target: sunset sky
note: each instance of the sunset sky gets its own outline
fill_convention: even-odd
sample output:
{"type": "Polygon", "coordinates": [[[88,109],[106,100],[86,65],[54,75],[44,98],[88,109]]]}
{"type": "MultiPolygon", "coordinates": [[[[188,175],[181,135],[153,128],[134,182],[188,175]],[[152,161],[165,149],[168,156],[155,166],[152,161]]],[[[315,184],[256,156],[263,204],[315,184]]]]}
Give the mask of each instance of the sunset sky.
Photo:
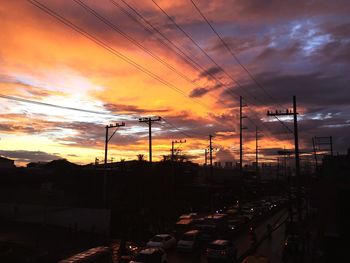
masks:
{"type": "MultiPolygon", "coordinates": [[[[160,116],[166,120],[153,125],[153,155],[156,160],[169,153],[172,140],[187,139],[180,149],[194,161],[203,163],[209,134],[214,135],[215,161],[228,161],[237,160],[239,136],[239,95],[243,96],[247,105],[244,109],[244,124],[248,129],[244,131],[245,162],[253,161],[255,148],[255,123],[260,128],[260,156],[265,162],[273,159],[278,149],[293,149],[293,135],[276,119],[265,116],[267,110],[292,108],[292,96],[296,94],[299,110],[300,143],[302,151],[310,151],[312,136],[333,136],[335,151],[344,152],[350,145],[350,6],[349,0],[298,0],[292,1],[270,0],[219,0],[215,1],[193,0],[233,53],[257,81],[258,86],[238,63],[196,9],[191,0],[166,1],[162,0],[84,0],[80,1],[68,0],[2,0],[0,7],[1,34],[0,42],[0,155],[14,159],[19,166],[32,161],[48,161],[60,158],[83,164],[94,162],[95,157],[103,160],[105,125],[122,121],[126,123],[110,142],[110,158],[131,160],[141,153],[148,159],[148,127],[137,120],[141,116],[160,116]],[[41,9],[60,16],[67,24],[61,22],[41,9]],[[85,36],[69,27],[67,23],[82,30],[85,36]],[[45,106],[29,102],[40,102],[61,107],[45,106]],[[183,33],[166,15],[178,24],[183,33]],[[70,110],[64,107],[80,109],[70,110]]],[[[290,118],[281,118],[289,128],[293,128],[290,118]]]]}

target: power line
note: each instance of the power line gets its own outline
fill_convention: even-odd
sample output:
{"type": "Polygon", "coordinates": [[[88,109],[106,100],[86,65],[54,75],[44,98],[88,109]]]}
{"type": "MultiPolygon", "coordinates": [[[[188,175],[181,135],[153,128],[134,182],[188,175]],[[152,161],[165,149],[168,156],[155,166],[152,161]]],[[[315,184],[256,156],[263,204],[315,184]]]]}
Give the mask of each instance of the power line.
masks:
{"type": "Polygon", "coordinates": [[[193,84],[196,81],[194,81],[175,68],[150,50],[148,49],[143,45],[135,39],[126,33],[122,30],[115,24],[111,22],[95,10],[79,0],[72,0],[74,1],[101,21],[108,26],[131,42],[138,47],[158,61],[180,76],[187,81],[193,84]]]}
{"type": "Polygon", "coordinates": [[[126,1],[122,0],[121,1],[139,17],[145,24],[141,23],[138,19],[119,4],[113,0],[110,0],[112,4],[116,6],[120,9],[129,17],[135,22],[144,28],[144,29],[152,35],[154,31],[155,32],[163,38],[163,39],[162,39],[158,37],[158,41],[164,45],[166,47],[170,49],[183,59],[184,61],[196,70],[202,70],[202,72],[206,72],[206,70],[189,56],[185,53],[172,41],[154,26],[148,20],[144,18],[140,12],[139,12],[128,3],[126,1]],[[145,26],[146,23],[149,27],[145,26]],[[164,38],[165,41],[163,41],[164,38]]]}
{"type": "MultiPolygon", "coordinates": [[[[201,16],[220,40],[225,47],[240,66],[248,75],[258,87],[262,89],[267,96],[271,99],[274,100],[274,99],[267,91],[257,80],[251,73],[241,62],[235,54],[223,39],[215,29],[206,17],[201,11],[197,5],[195,4],[193,0],[190,0],[195,8],[201,16]]],[[[288,131],[293,133],[291,129],[282,121],[276,116],[275,117],[288,131]]],[[[155,2],[153,0],[151,1],[155,2]]]]}
{"type": "MultiPolygon", "coordinates": [[[[178,55],[179,55],[189,64],[197,70],[202,70],[202,72],[207,72],[210,77],[215,80],[223,86],[224,86],[228,85],[223,83],[218,79],[215,76],[205,69],[185,53],[175,44],[160,31],[155,27],[146,19],[142,16],[142,14],[124,0],[120,0],[130,9],[145,23],[151,28],[153,29],[153,32],[155,32],[166,40],[169,44],[166,43],[160,39],[161,43],[172,50],[178,55]],[[181,53],[181,54],[177,53],[174,49],[174,48],[181,53]],[[171,46],[168,45],[170,44],[171,46]]],[[[134,21],[143,27],[148,32],[152,34],[152,30],[151,30],[143,24],[119,4],[113,0],[110,0],[114,5],[118,7],[125,13],[134,21]]],[[[225,89],[233,96],[235,95],[239,98],[240,94],[238,94],[229,87],[229,88],[225,89]]],[[[258,101],[256,97],[255,97],[249,93],[245,92],[250,96],[251,96],[256,100],[258,101]]],[[[238,87],[242,88],[239,84],[237,81],[237,83],[238,87]]],[[[222,102],[222,100],[218,98],[219,101],[222,102]]],[[[245,100],[250,103],[247,99],[245,100]]],[[[258,114],[255,112],[254,110],[255,114],[258,114]]]]}
{"type": "Polygon", "coordinates": [[[130,116],[126,115],[117,115],[99,111],[88,110],[79,108],[65,106],[49,103],[42,102],[38,101],[21,98],[13,96],[11,96],[0,94],[0,97],[6,99],[14,101],[32,104],[42,106],[52,107],[55,108],[67,110],[82,112],[91,114],[95,114],[100,115],[117,117],[123,119],[130,119],[130,116]]]}
{"type": "Polygon", "coordinates": [[[249,76],[254,82],[257,86],[261,88],[264,92],[270,99],[274,100],[273,98],[266,90],[257,80],[250,72],[241,62],[235,54],[230,48],[220,35],[218,33],[206,17],[201,11],[197,5],[195,4],[193,0],[190,0],[195,8],[201,16],[206,22],[212,30],[221,41],[222,43],[236,61],[240,66],[249,76]]]}
{"type": "MultiPolygon", "coordinates": [[[[79,27],[65,18],[55,12],[39,2],[35,0],[27,0],[32,4],[48,14],[74,30],[95,43],[121,59],[132,65],[141,71],[162,83],[163,84],[187,97],[187,96],[184,92],[165,80],[160,77],[129,58],[122,54],[105,43],[79,27]]],[[[198,101],[194,101],[198,103],[198,101]]]]}
{"type": "MultiPolygon", "coordinates": [[[[53,16],[61,22],[70,27],[79,33],[83,34],[83,35],[101,46],[111,52],[137,68],[150,76],[155,78],[167,86],[179,92],[183,95],[207,108],[209,108],[208,106],[192,98],[187,96],[184,92],[165,80],[151,72],[114,49],[109,46],[105,43],[96,38],[87,32],[61,16],[55,12],[39,2],[35,0],[28,0],[28,1],[47,13],[52,16],[53,16]],[[36,5],[37,2],[40,6],[36,5]],[[36,1],[33,4],[32,1],[36,1]]],[[[95,15],[98,15],[98,17],[103,19],[103,21],[114,28],[118,32],[122,34],[123,32],[121,31],[116,27],[107,20],[102,17],[95,12],[90,8],[80,1],[76,1],[76,2],[91,12],[95,15]]],[[[135,41],[131,38],[127,38],[131,41],[135,41]]],[[[123,36],[127,37],[124,32],[123,36]]]]}
{"type": "Polygon", "coordinates": [[[159,76],[121,53],[107,44],[103,41],[95,37],[86,31],[60,15],[56,12],[49,8],[43,4],[35,0],[26,0],[30,3],[43,11],[80,34],[87,38],[93,42],[126,62],[146,74],[168,87],[199,104],[206,108],[206,105],[188,96],[185,92],[174,85],[165,80],[159,76]]]}

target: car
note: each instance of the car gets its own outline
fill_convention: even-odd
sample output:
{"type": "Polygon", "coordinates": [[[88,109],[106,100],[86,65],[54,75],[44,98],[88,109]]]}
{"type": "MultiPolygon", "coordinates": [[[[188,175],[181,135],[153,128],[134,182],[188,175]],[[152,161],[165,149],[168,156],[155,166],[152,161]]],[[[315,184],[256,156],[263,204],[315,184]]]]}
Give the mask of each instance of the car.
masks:
{"type": "Polygon", "coordinates": [[[163,249],[161,248],[153,247],[151,248],[147,248],[142,250],[136,255],[134,260],[132,261],[129,262],[131,263],[166,263],[167,261],[167,255],[163,249]]]}
{"type": "Polygon", "coordinates": [[[227,213],[229,217],[233,217],[237,215],[238,211],[239,210],[234,207],[231,207],[226,210],[226,215],[227,213]]]}
{"type": "Polygon", "coordinates": [[[147,247],[160,247],[164,249],[168,249],[176,245],[176,239],[172,236],[168,234],[160,234],[156,235],[151,239],[147,243],[147,247]]]}
{"type": "Polygon", "coordinates": [[[177,244],[177,249],[181,251],[192,251],[199,247],[200,245],[200,238],[201,232],[198,230],[192,230],[183,234],[183,235],[180,239],[177,244]]]}
{"type": "Polygon", "coordinates": [[[207,252],[207,256],[208,262],[216,261],[217,260],[229,262],[235,261],[237,258],[237,248],[233,245],[232,241],[219,239],[212,242],[208,245],[207,252]]]}
{"type": "Polygon", "coordinates": [[[190,213],[188,214],[184,214],[179,217],[179,220],[184,219],[192,219],[196,217],[197,217],[197,213],[190,213]]]}
{"type": "Polygon", "coordinates": [[[228,227],[229,231],[237,231],[239,227],[245,224],[246,222],[246,218],[242,217],[238,217],[228,220],[228,227]]]}
{"type": "Polygon", "coordinates": [[[217,225],[213,224],[205,224],[201,225],[197,228],[201,231],[201,235],[199,237],[202,243],[208,243],[214,240],[218,237],[219,231],[219,229],[217,225]]]}
{"type": "Polygon", "coordinates": [[[245,217],[249,221],[253,219],[255,215],[254,210],[254,208],[243,208],[241,211],[241,215],[245,217]]]}

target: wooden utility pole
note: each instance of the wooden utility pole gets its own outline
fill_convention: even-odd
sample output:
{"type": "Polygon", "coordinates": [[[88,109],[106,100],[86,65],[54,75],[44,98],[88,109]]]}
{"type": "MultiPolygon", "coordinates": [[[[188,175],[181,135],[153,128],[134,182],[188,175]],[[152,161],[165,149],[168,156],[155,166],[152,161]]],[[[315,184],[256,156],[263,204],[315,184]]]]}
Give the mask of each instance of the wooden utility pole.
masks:
{"type": "Polygon", "coordinates": [[[213,150],[212,143],[212,138],[215,136],[209,135],[209,150],[210,166],[210,176],[213,176],[213,165],[212,158],[213,160],[212,156],[213,158],[212,154],[213,150]]]}
{"type": "Polygon", "coordinates": [[[293,116],[294,128],[293,135],[294,133],[294,139],[295,151],[294,149],[295,157],[295,170],[297,186],[297,200],[298,218],[300,223],[302,219],[301,202],[301,179],[300,166],[299,147],[298,128],[297,117],[298,113],[297,111],[296,96],[293,96],[293,110],[276,110],[275,112],[271,111],[267,111],[267,116],[293,116]]]}
{"type": "Polygon", "coordinates": [[[259,149],[258,140],[259,139],[258,136],[258,127],[256,126],[256,152],[255,151],[256,157],[255,155],[256,159],[256,175],[259,182],[260,182],[259,166],[258,163],[259,163],[258,154],[259,149]]]}
{"type": "Polygon", "coordinates": [[[208,151],[206,147],[205,152],[205,166],[207,166],[207,157],[208,151]]]}
{"type": "Polygon", "coordinates": [[[172,141],[171,154],[171,161],[174,161],[175,155],[175,145],[178,144],[186,143],[186,140],[174,140],[172,141]]]}
{"type": "Polygon", "coordinates": [[[104,162],[104,171],[103,190],[103,198],[105,205],[107,202],[107,171],[108,153],[108,144],[109,142],[113,137],[117,131],[119,127],[125,126],[125,123],[123,122],[121,123],[112,124],[105,126],[106,131],[105,136],[105,146],[104,153],[105,151],[104,162]],[[114,129],[115,127],[115,129],[111,136],[109,138],[109,129],[114,129]]]}
{"type": "Polygon", "coordinates": [[[247,128],[243,127],[243,119],[247,117],[243,116],[243,107],[245,107],[248,105],[243,105],[243,98],[244,97],[240,96],[240,103],[239,116],[240,134],[240,153],[239,170],[241,180],[243,177],[243,130],[247,128]]]}
{"type": "Polygon", "coordinates": [[[149,162],[152,163],[152,123],[156,121],[161,121],[161,117],[157,116],[158,117],[147,117],[139,118],[139,122],[143,123],[147,123],[149,128],[149,162]]]}

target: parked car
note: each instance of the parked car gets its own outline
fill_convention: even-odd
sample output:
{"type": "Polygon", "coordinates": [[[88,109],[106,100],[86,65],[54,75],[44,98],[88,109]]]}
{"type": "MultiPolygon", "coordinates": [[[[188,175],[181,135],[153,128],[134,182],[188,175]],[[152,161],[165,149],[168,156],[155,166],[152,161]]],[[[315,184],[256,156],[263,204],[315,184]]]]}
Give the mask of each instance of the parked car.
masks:
{"type": "Polygon", "coordinates": [[[200,245],[200,238],[201,232],[198,230],[193,230],[186,232],[180,239],[177,244],[177,249],[181,251],[192,251],[199,247],[200,245]]]}
{"type": "Polygon", "coordinates": [[[164,249],[168,249],[176,245],[176,239],[172,236],[168,234],[157,234],[159,235],[155,235],[148,243],[147,241],[147,247],[160,247],[164,249]]]}
{"type": "Polygon", "coordinates": [[[241,215],[245,217],[247,220],[248,221],[252,220],[253,219],[255,215],[254,212],[254,208],[243,208],[241,211],[241,215]]]}
{"type": "Polygon", "coordinates": [[[166,263],[167,261],[167,256],[165,252],[162,248],[152,247],[154,248],[147,248],[142,250],[136,255],[135,260],[134,260],[129,263],[166,263]]]}
{"type": "Polygon", "coordinates": [[[214,240],[218,237],[220,229],[214,224],[206,224],[198,227],[198,228],[201,232],[201,234],[199,237],[202,243],[208,243],[214,240]]]}
{"type": "Polygon", "coordinates": [[[238,230],[238,228],[247,222],[246,218],[242,217],[235,217],[235,218],[228,220],[228,228],[230,232],[233,232],[238,230]]]}
{"type": "Polygon", "coordinates": [[[237,250],[231,241],[225,240],[216,240],[212,242],[208,246],[207,250],[207,254],[208,262],[213,262],[211,261],[217,260],[229,262],[235,261],[237,258],[237,250]]]}

